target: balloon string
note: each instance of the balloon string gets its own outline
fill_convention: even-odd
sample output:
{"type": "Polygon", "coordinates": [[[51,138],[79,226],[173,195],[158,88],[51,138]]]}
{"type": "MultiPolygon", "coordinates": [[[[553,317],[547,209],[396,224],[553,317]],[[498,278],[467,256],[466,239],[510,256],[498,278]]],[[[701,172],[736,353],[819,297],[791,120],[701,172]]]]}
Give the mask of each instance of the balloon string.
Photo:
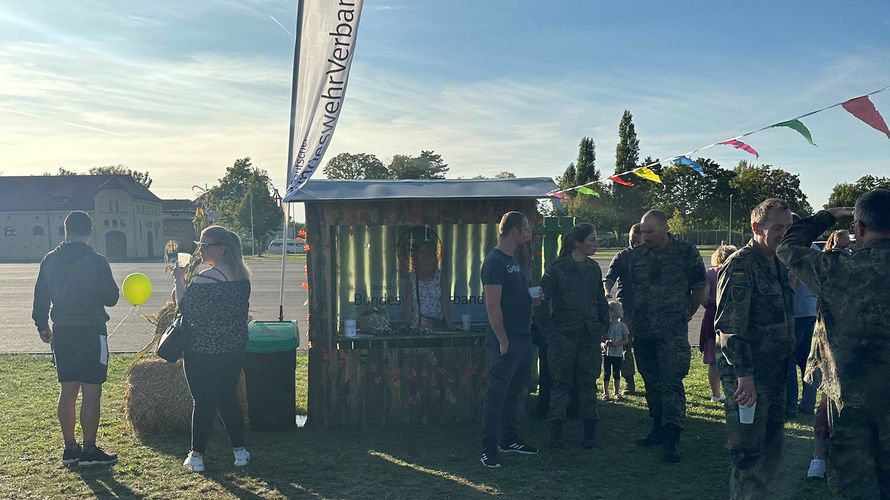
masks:
{"type": "Polygon", "coordinates": [[[109,337],[114,334],[126,319],[128,319],[131,314],[140,307],[137,305],[132,305],[130,309],[124,317],[117,325],[107,336],[109,337]]]}

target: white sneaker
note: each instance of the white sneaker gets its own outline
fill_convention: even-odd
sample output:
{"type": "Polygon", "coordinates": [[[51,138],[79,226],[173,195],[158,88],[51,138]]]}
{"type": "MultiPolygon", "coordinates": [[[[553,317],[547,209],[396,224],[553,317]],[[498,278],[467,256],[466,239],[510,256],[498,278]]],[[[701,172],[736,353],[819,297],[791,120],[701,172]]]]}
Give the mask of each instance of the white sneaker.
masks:
{"type": "Polygon", "coordinates": [[[824,478],[826,473],[826,463],[824,459],[812,459],[807,473],[807,478],[824,478]]]}
{"type": "Polygon", "coordinates": [[[189,453],[182,465],[194,472],[203,472],[205,469],[204,463],[203,456],[196,456],[189,453]]]}
{"type": "Polygon", "coordinates": [[[234,465],[240,467],[248,465],[250,458],[250,454],[247,450],[242,448],[241,450],[233,451],[234,457],[234,465]]]}

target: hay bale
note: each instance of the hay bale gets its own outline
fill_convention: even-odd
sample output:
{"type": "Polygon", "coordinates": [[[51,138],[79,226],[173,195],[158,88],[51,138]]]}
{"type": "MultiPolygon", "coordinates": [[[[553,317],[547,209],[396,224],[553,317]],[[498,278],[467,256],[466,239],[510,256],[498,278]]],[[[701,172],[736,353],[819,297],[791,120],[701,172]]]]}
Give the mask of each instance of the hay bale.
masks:
{"type": "MultiPolygon", "coordinates": [[[[137,360],[129,370],[124,394],[125,416],[137,435],[141,437],[150,434],[189,431],[193,404],[183,370],[182,359],[176,363],[169,363],[155,356],[150,356],[137,360]]],[[[248,419],[245,381],[243,372],[238,387],[238,395],[244,412],[245,424],[248,419]]]]}

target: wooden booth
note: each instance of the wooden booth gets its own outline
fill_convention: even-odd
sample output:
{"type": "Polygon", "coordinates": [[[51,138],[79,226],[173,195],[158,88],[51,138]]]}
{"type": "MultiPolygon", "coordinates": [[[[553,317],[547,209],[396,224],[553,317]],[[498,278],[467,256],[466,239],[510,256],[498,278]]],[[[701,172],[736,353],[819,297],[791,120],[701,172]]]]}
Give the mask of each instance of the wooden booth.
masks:
{"type": "Polygon", "coordinates": [[[534,230],[542,228],[543,220],[537,209],[537,200],[557,188],[550,178],[493,180],[313,180],[288,200],[305,203],[309,249],[307,260],[309,295],[309,422],[313,425],[384,425],[408,423],[476,422],[481,411],[489,361],[485,346],[487,323],[480,273],[484,256],[498,243],[497,225],[503,213],[514,210],[526,213],[534,230]]]}

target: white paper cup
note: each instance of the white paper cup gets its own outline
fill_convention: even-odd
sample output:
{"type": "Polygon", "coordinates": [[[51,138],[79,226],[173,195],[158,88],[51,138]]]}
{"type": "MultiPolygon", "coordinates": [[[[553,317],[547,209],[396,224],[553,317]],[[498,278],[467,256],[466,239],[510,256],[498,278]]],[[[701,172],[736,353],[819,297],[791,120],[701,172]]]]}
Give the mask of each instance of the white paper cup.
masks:
{"type": "Polygon", "coordinates": [[[755,415],[756,402],[749,406],[739,405],[739,420],[741,424],[753,424],[755,415]]]}
{"type": "Polygon", "coordinates": [[[466,332],[470,331],[471,327],[472,317],[470,314],[466,314],[462,315],[462,330],[466,332]]]}
{"type": "Polygon", "coordinates": [[[177,267],[188,267],[190,263],[191,259],[191,254],[185,253],[179,252],[181,253],[177,253],[177,267]]]}
{"type": "Polygon", "coordinates": [[[357,333],[357,327],[356,329],[357,324],[356,320],[347,319],[344,322],[345,335],[348,337],[355,337],[357,333]]]}
{"type": "Polygon", "coordinates": [[[542,295],[543,290],[541,286],[536,286],[534,287],[529,287],[528,292],[531,298],[534,299],[539,299],[542,295]]]}

